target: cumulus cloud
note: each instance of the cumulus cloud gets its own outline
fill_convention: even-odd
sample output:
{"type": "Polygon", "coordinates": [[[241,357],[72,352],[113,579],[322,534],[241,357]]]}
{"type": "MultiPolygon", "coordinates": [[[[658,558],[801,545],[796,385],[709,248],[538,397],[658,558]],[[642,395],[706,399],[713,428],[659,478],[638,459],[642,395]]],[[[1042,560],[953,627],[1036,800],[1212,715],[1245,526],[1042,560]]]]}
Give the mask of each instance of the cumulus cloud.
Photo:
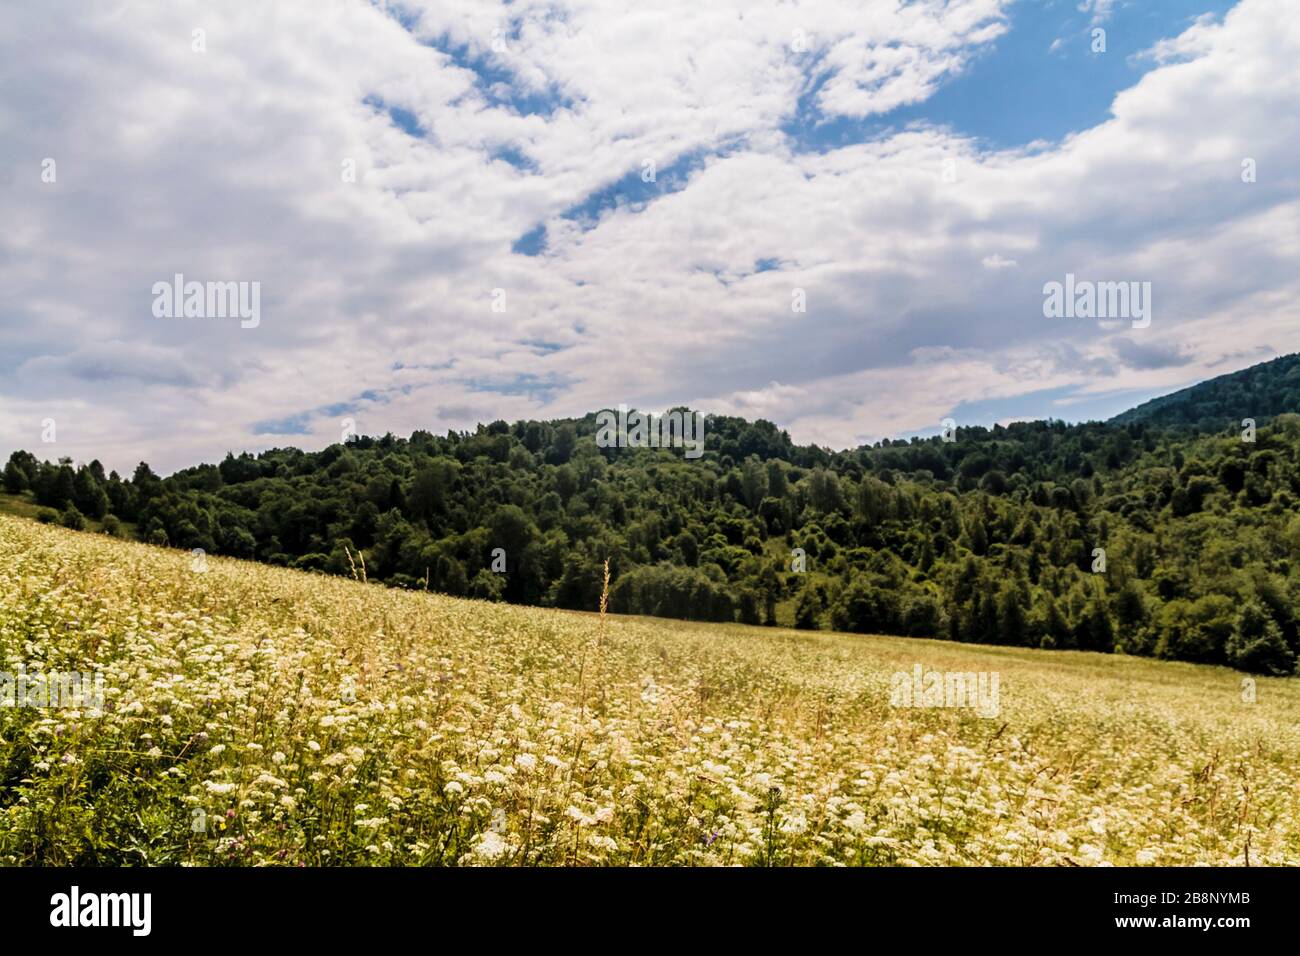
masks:
{"type": "Polygon", "coordinates": [[[639,4],[620,0],[364,2],[151,5],[105,0],[86,14],[69,6],[9,5],[0,14],[0,207],[0,449],[36,446],[43,417],[60,418],[60,452],[126,469],[143,457],[165,471],[235,450],[284,443],[265,426],[291,422],[296,444],[337,442],[343,416],[370,432],[467,427],[480,420],[576,414],[621,403],[660,408],[684,403],[775,420],[799,439],[837,446],[928,428],[960,405],[1056,389],[1090,395],[1117,387],[1172,387],[1236,354],[1238,367],[1300,343],[1294,308],[1300,283],[1300,182],[1291,171],[1299,135],[1300,28],[1283,0],[1244,0],[1220,21],[1199,19],[1150,51],[1151,71],[1116,97],[1109,120],[1053,144],[998,151],[950,126],[914,124],[811,149],[798,132],[882,116],[898,105],[921,103],[1014,31],[1015,5],[997,0],[871,5],[866,12],[829,0],[758,6],[745,2],[639,4]],[[1042,317],[1042,286],[1070,274],[1098,281],[1151,281],[1156,313],[1148,330],[1042,317]],[[261,282],[261,325],[153,316],[150,287],[178,272],[199,280],[261,282]],[[56,181],[42,181],[43,159],[55,160],[56,181]]]}

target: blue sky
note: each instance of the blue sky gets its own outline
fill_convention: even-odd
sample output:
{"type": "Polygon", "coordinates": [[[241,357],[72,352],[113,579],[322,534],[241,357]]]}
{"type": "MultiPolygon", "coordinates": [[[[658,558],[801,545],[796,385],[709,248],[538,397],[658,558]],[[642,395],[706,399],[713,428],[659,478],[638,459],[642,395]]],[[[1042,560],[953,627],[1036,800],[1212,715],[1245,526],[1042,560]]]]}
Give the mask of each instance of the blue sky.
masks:
{"type": "Polygon", "coordinates": [[[583,0],[344,0],[328,5],[285,0],[275,31],[236,6],[185,0],[159,8],[111,4],[79,16],[12,5],[0,11],[0,56],[9,68],[0,103],[0,452],[39,445],[44,419],[58,420],[58,453],[128,469],[143,458],[163,472],[245,449],[337,442],[345,418],[364,434],[469,428],[482,421],[575,416],[621,404],[651,409],[685,406],[776,421],[797,440],[839,447],[935,430],[944,417],[969,425],[1028,418],[1103,419],[1148,398],[1300,348],[1300,179],[1293,157],[1300,134],[1300,24],[1287,0],[960,0],[881,4],[583,0]],[[256,329],[218,318],[158,318],[150,289],[178,272],[197,282],[259,282],[262,308],[256,329]],[[1085,281],[1151,284],[1153,321],[1055,319],[1043,313],[1044,286],[1071,274],[1085,281]],[[1094,28],[1106,30],[1106,52],[1091,50],[1094,28]]]}
{"type": "Polygon", "coordinates": [[[943,124],[997,148],[1027,147],[1038,141],[1053,142],[1106,121],[1115,96],[1157,65],[1141,55],[1160,39],[1179,33],[1200,15],[1220,16],[1233,6],[1232,0],[1165,0],[1116,4],[1103,19],[1079,8],[1078,0],[1021,0],[1008,9],[1009,30],[992,46],[976,55],[959,75],[945,82],[927,99],[864,120],[837,118],[827,122],[817,109],[804,107],[786,128],[803,148],[822,150],[869,138],[912,123],[943,124]],[[1105,30],[1106,53],[1093,53],[1093,29],[1105,30]]]}

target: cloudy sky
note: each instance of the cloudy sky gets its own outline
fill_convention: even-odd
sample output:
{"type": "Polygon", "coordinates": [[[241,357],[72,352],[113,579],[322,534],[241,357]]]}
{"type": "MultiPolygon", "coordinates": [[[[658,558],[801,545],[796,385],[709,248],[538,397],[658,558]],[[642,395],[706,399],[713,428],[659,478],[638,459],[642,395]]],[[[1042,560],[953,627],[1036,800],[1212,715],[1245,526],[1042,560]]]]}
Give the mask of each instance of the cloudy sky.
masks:
{"type": "Polygon", "coordinates": [[[678,404],[776,421],[797,440],[841,447],[960,424],[1043,417],[1104,418],[1151,396],[1300,348],[1300,23],[1291,0],[707,0],[456,0],[158,3],[141,0],[56,1],[0,7],[0,458],[16,447],[129,469],[141,458],[165,472],[235,450],[337,442],[345,417],[365,434],[472,427],[479,420],[564,417],[624,403],[653,410],[678,404]],[[1151,282],[1151,325],[1043,316],[1043,286],[1072,273],[1083,280],[1151,282]],[[243,329],[238,319],[156,317],[153,286],[180,273],[189,281],[260,282],[260,324],[243,329]],[[41,445],[43,420],[55,419],[57,442],[41,445]]]}

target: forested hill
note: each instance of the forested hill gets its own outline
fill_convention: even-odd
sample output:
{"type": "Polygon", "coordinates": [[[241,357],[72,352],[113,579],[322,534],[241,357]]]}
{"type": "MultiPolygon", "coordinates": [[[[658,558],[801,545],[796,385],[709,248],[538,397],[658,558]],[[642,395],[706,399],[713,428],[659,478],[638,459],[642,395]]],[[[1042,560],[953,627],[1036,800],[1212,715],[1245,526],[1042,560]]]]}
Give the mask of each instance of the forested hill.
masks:
{"type": "Polygon", "coordinates": [[[313,454],[290,448],[233,456],[161,479],[144,463],[126,480],[94,463],[41,462],[26,452],[13,453],[4,471],[6,509],[37,512],[44,519],[178,547],[479,598],[592,610],[600,598],[602,561],[610,558],[612,611],[919,636],[1049,648],[1082,648],[1224,664],[1261,672],[1293,673],[1300,644],[1300,420],[1292,384],[1294,364],[1271,363],[1239,374],[1241,380],[1274,382],[1280,397],[1221,379],[1210,383],[1205,406],[1225,419],[1214,433],[1196,434],[1144,420],[1073,425],[1050,421],[957,430],[954,437],[892,442],[839,453],[795,444],[770,422],[708,416],[703,457],[688,459],[681,449],[598,448],[595,415],[572,421],[493,423],[466,434],[360,437],[313,454]],[[1274,415],[1248,442],[1234,422],[1274,415]],[[1237,393],[1255,395],[1251,405],[1226,407],[1237,393]]]}
{"type": "Polygon", "coordinates": [[[1293,354],[1212,379],[1144,403],[1115,417],[1112,422],[1116,424],[1143,422],[1156,425],[1188,427],[1193,430],[1218,431],[1227,426],[1240,426],[1242,419],[1251,418],[1258,423],[1282,413],[1300,411],[1300,354],[1293,354]]]}

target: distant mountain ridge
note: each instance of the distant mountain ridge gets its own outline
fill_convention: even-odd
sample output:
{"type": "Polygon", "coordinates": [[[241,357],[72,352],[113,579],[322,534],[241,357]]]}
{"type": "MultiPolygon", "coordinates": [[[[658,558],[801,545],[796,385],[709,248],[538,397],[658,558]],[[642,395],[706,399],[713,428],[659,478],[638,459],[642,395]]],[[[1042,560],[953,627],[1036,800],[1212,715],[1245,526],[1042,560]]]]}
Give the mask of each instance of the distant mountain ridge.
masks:
{"type": "Polygon", "coordinates": [[[1141,404],[1110,419],[1110,423],[1122,425],[1137,423],[1174,427],[1184,427],[1200,431],[1215,431],[1251,418],[1260,423],[1286,412],[1300,412],[1300,354],[1291,354],[1238,371],[1213,378],[1141,404]]]}

